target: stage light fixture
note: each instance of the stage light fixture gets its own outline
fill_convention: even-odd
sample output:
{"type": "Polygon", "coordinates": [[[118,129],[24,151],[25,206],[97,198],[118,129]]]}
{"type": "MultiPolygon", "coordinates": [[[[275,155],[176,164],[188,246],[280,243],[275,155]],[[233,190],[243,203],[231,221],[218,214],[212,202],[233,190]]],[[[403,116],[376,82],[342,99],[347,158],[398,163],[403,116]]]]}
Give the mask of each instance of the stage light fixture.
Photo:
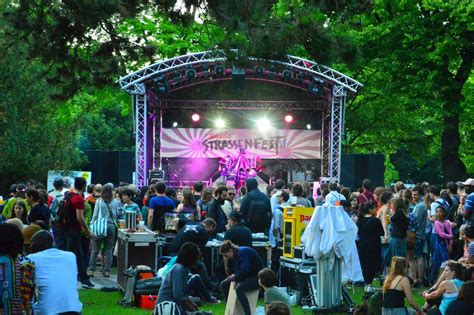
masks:
{"type": "Polygon", "coordinates": [[[293,75],[292,71],[291,71],[287,69],[282,72],[282,79],[285,81],[290,81],[292,79],[293,75]]]}
{"type": "Polygon", "coordinates": [[[292,123],[294,119],[292,115],[291,114],[287,114],[284,119],[285,119],[285,122],[288,123],[292,123]]]}
{"type": "Polygon", "coordinates": [[[255,73],[259,76],[263,76],[264,72],[264,68],[262,67],[255,67],[255,73]]]}
{"type": "Polygon", "coordinates": [[[315,76],[314,75],[312,83],[309,86],[308,90],[310,94],[314,94],[322,96],[324,96],[324,87],[325,81],[315,76]]]}
{"type": "Polygon", "coordinates": [[[194,68],[190,67],[191,68],[188,68],[185,72],[186,77],[191,80],[192,78],[193,80],[196,76],[196,72],[194,68]]]}
{"type": "Polygon", "coordinates": [[[164,77],[163,74],[159,74],[152,80],[153,82],[153,88],[156,94],[164,94],[168,92],[169,91],[169,87],[168,83],[164,77]]]}
{"type": "Polygon", "coordinates": [[[194,122],[196,122],[200,121],[200,115],[197,113],[193,113],[191,119],[192,117],[192,121],[194,122]]]}
{"type": "Polygon", "coordinates": [[[311,125],[309,124],[307,124],[306,127],[306,129],[310,130],[311,129],[311,125]]]}
{"type": "Polygon", "coordinates": [[[219,129],[225,128],[226,124],[224,120],[221,118],[217,118],[219,119],[216,119],[215,123],[215,127],[219,129]]]}
{"type": "Polygon", "coordinates": [[[221,64],[217,64],[219,65],[216,65],[215,69],[215,73],[218,75],[223,75],[224,73],[224,68],[221,64]]]}
{"type": "Polygon", "coordinates": [[[264,117],[257,120],[256,123],[258,129],[264,131],[271,129],[271,122],[267,119],[269,118],[264,117]]]}
{"type": "Polygon", "coordinates": [[[175,128],[178,126],[178,122],[173,122],[172,126],[175,128]]]}

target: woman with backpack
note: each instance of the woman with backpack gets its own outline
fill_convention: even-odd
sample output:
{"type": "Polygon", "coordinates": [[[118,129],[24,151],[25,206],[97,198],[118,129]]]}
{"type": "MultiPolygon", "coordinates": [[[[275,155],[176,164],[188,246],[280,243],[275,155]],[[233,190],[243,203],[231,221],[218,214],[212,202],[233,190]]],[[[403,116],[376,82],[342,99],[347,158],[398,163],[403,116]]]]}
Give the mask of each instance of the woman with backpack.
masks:
{"type": "Polygon", "coordinates": [[[89,267],[87,272],[88,276],[92,277],[95,271],[98,254],[103,243],[104,247],[104,256],[102,268],[103,277],[109,277],[113,258],[113,251],[116,239],[117,227],[117,219],[119,211],[119,203],[114,199],[113,188],[113,184],[109,183],[103,186],[101,191],[100,198],[96,201],[91,222],[91,227],[95,221],[104,218],[106,219],[106,231],[105,235],[94,236],[91,240],[91,254],[89,263],[89,267]]]}
{"type": "Polygon", "coordinates": [[[447,213],[445,207],[439,206],[436,210],[436,220],[433,227],[437,237],[433,238],[434,242],[433,247],[434,251],[432,253],[432,279],[437,279],[437,278],[441,265],[449,259],[448,249],[448,245],[451,244],[453,237],[452,230],[452,226],[450,221],[446,219],[447,213]]]}

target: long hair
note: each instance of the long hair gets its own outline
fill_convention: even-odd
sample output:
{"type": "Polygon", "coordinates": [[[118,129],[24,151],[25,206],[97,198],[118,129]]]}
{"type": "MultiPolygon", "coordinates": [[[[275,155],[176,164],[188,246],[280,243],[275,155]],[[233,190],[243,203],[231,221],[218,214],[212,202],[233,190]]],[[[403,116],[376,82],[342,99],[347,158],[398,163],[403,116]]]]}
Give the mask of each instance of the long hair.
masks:
{"type": "Polygon", "coordinates": [[[406,277],[407,275],[407,261],[405,257],[394,256],[392,259],[391,264],[391,268],[389,274],[386,279],[383,286],[383,291],[385,292],[390,289],[390,287],[394,279],[398,276],[406,277]]]}
{"type": "Polygon", "coordinates": [[[194,196],[192,192],[188,190],[185,190],[183,193],[183,206],[186,207],[196,208],[196,202],[194,196]]]}
{"type": "Polygon", "coordinates": [[[399,211],[403,211],[406,215],[407,211],[407,209],[405,200],[401,197],[395,197],[391,199],[392,210],[395,212],[399,211]]]}
{"type": "Polygon", "coordinates": [[[211,189],[207,188],[206,187],[202,193],[201,199],[204,205],[205,204],[209,202],[213,200],[212,199],[213,194],[211,189]]]}
{"type": "Polygon", "coordinates": [[[101,194],[101,198],[107,203],[110,203],[113,199],[113,184],[109,183],[106,183],[102,188],[101,194]]]}
{"type": "MultiPolygon", "coordinates": [[[[17,219],[20,219],[21,220],[23,224],[27,224],[27,210],[26,203],[22,200],[18,200],[15,205],[15,206],[19,206],[23,208],[23,212],[20,218],[17,219]]],[[[11,217],[12,218],[17,218],[16,213],[15,214],[14,208],[11,217]]]]}

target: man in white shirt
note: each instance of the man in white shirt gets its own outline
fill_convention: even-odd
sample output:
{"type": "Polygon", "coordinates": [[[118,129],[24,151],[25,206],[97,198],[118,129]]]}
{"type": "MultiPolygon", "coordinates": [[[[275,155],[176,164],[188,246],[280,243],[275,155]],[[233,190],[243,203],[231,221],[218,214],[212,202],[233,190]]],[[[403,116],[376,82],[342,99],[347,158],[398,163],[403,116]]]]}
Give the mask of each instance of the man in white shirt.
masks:
{"type": "Polygon", "coordinates": [[[80,314],[82,310],[82,305],[79,299],[77,285],[77,272],[76,259],[73,253],[60,250],[53,248],[53,239],[50,233],[44,230],[40,230],[32,236],[31,251],[33,254],[27,256],[34,262],[36,269],[35,273],[36,293],[36,301],[33,305],[34,313],[38,315],[59,314],[63,313],[74,314],[80,314]]]}
{"type": "Polygon", "coordinates": [[[330,191],[328,195],[327,195],[324,202],[332,206],[337,206],[341,205],[340,202],[346,200],[344,196],[337,191],[338,185],[335,181],[331,181],[328,186],[328,187],[330,191]]]}

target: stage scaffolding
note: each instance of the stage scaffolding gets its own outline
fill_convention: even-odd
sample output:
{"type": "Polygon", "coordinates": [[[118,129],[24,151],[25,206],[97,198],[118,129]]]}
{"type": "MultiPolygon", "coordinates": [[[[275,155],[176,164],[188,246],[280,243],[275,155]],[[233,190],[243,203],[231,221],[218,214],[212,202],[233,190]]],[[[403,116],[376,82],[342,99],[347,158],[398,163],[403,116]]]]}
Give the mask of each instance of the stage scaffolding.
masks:
{"type": "Polygon", "coordinates": [[[140,187],[147,186],[148,170],[162,169],[161,148],[160,143],[163,120],[163,110],[172,108],[187,109],[195,109],[206,108],[236,110],[255,110],[259,109],[321,111],[323,115],[321,161],[321,176],[337,180],[340,180],[341,164],[341,154],[344,128],[345,103],[347,98],[352,97],[363,87],[361,83],[335,70],[306,59],[288,55],[284,60],[261,60],[250,57],[249,61],[254,67],[245,67],[245,79],[260,81],[269,81],[307,91],[309,85],[314,84],[313,77],[323,83],[323,95],[308,101],[251,101],[205,100],[196,101],[167,99],[165,95],[157,95],[153,90],[153,84],[165,82],[168,93],[197,84],[204,84],[209,81],[230,80],[233,67],[229,65],[224,51],[217,50],[189,54],[161,61],[124,76],[118,82],[121,88],[132,95],[136,141],[136,184],[140,187]],[[189,69],[194,70],[192,79],[183,73],[189,69]],[[217,67],[222,67],[223,73],[216,72],[217,67]],[[291,77],[286,77],[284,71],[290,71],[291,77]],[[258,72],[256,67],[264,68],[264,72],[258,72]],[[152,127],[151,138],[148,128],[152,127]],[[153,155],[149,158],[150,147],[153,155]]]}

